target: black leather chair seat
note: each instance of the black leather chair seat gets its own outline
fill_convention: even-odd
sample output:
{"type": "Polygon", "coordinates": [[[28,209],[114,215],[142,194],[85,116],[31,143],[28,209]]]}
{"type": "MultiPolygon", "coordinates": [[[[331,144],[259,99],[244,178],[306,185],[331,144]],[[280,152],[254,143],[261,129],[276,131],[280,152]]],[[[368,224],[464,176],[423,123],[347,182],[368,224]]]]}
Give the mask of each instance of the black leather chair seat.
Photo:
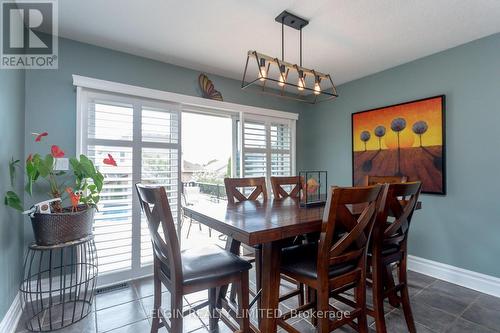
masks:
{"type": "MultiPolygon", "coordinates": [[[[216,246],[210,246],[212,247],[207,247],[188,249],[181,252],[183,279],[183,284],[188,285],[206,282],[225,277],[241,272],[247,271],[251,269],[252,265],[239,257],[231,253],[216,246]]],[[[162,267],[166,272],[166,267],[162,267]]]]}
{"type": "MultiPolygon", "coordinates": [[[[317,279],[317,265],[318,243],[313,243],[311,244],[304,244],[285,248],[282,250],[281,265],[282,272],[288,272],[301,275],[313,279],[317,279]]],[[[330,267],[329,276],[330,278],[344,274],[354,269],[357,265],[350,263],[344,263],[342,264],[334,265],[330,267]]]]}
{"type": "MultiPolygon", "coordinates": [[[[399,246],[392,244],[388,244],[390,245],[384,245],[383,249],[382,250],[382,256],[387,256],[398,252],[399,250],[399,246]]],[[[371,255],[371,249],[370,247],[368,254],[370,257],[371,255]]]]}

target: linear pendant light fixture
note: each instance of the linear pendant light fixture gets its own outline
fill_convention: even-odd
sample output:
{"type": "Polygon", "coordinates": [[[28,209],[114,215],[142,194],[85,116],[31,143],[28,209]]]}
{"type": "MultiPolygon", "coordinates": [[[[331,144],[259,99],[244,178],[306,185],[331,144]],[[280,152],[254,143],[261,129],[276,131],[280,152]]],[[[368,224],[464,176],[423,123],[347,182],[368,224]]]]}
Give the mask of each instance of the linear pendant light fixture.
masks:
{"type": "Polygon", "coordinates": [[[310,22],[286,11],[284,11],[274,19],[281,24],[282,31],[281,38],[281,60],[252,50],[248,51],[246,63],[242,81],[242,89],[247,89],[253,86],[253,90],[263,93],[313,104],[338,97],[337,91],[330,75],[311,69],[306,68],[302,66],[302,29],[310,22]],[[300,35],[299,60],[299,65],[284,61],[284,29],[285,25],[294,29],[299,30],[300,35]]]}

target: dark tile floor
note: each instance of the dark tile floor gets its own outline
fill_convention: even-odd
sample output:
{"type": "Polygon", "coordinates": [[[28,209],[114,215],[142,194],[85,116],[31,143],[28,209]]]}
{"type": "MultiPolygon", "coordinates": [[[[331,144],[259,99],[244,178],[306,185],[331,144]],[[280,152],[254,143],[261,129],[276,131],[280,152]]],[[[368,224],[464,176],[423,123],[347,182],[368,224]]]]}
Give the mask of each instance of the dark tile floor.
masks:
{"type": "MultiPolygon", "coordinates": [[[[433,332],[474,333],[500,332],[500,299],[465,288],[413,272],[409,272],[410,289],[412,306],[418,332],[423,333],[433,332]]],[[[136,333],[149,332],[153,290],[151,277],[135,281],[125,288],[97,295],[94,305],[94,311],[86,318],[73,326],[57,331],[61,333],[83,332],[88,333],[100,332],[121,333],[136,333]]],[[[406,332],[407,328],[401,310],[392,308],[387,303],[386,310],[386,320],[389,332],[406,332]]],[[[207,332],[208,321],[201,311],[184,319],[184,331],[198,333],[207,332]]],[[[314,332],[314,329],[305,318],[295,318],[289,322],[302,333],[314,332]]],[[[207,292],[201,292],[185,297],[185,306],[195,305],[207,298],[207,292]]],[[[281,305],[283,310],[296,306],[296,299],[291,299],[281,305]]],[[[163,292],[163,304],[169,304],[169,293],[163,292]]],[[[225,333],[230,331],[220,322],[218,332],[225,333]]],[[[23,323],[19,323],[18,332],[24,332],[23,323]]],[[[370,328],[374,333],[373,320],[369,317],[370,328]]],[[[338,332],[354,332],[349,327],[338,332]]],[[[372,294],[368,291],[368,299],[372,294]]],[[[283,286],[284,290],[289,287],[283,286]]]]}

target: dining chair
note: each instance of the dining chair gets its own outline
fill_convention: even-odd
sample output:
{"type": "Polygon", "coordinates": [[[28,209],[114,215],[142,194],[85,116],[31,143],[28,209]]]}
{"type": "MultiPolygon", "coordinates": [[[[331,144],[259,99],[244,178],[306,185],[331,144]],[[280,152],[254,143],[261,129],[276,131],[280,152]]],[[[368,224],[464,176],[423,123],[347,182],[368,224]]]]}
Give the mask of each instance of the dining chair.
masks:
{"type": "Polygon", "coordinates": [[[368,314],[375,318],[377,332],[387,332],[384,315],[384,299],[390,296],[397,299],[397,303],[390,302],[397,307],[401,301],[406,322],[410,333],[415,333],[416,329],[413,318],[409,297],[407,274],[407,244],[409,228],[421,189],[421,182],[410,182],[389,184],[385,204],[378,217],[373,230],[372,243],[368,258],[368,272],[372,271],[368,278],[368,283],[372,285],[373,291],[373,308],[367,310],[368,314]],[[394,283],[392,268],[395,263],[398,267],[398,285],[394,283]],[[399,291],[400,296],[396,295],[399,291]]]}
{"type": "Polygon", "coordinates": [[[272,176],[270,179],[274,198],[281,199],[289,197],[296,198],[300,198],[301,193],[302,189],[302,183],[300,176],[287,176],[281,177],[272,176]]]}
{"type": "Polygon", "coordinates": [[[248,271],[252,268],[248,262],[229,252],[214,246],[197,249],[180,250],[174,222],[166,192],[164,187],[148,187],[141,184],[135,184],[142,209],[146,216],[154,254],[154,311],[152,321],[151,332],[158,332],[159,327],[165,327],[170,333],[183,333],[183,316],[193,312],[208,305],[210,317],[209,322],[211,331],[216,329],[219,315],[217,308],[216,288],[231,283],[238,286],[240,329],[244,332],[249,332],[248,303],[248,271]],[[184,295],[209,289],[209,300],[183,312],[182,300],[184,295]],[[162,283],[170,292],[171,300],[170,325],[167,321],[161,307],[162,295],[162,283]],[[160,225],[163,232],[163,239],[160,233],[160,225]]]}
{"type": "Polygon", "coordinates": [[[393,183],[404,183],[408,180],[407,176],[385,176],[371,175],[367,175],[364,177],[364,181],[363,186],[369,186],[378,184],[393,183]]]}
{"type": "Polygon", "coordinates": [[[306,311],[312,308],[315,319],[313,323],[321,333],[329,332],[347,324],[355,327],[358,332],[368,332],[366,308],[366,262],[368,245],[372,228],[383,200],[383,195],[388,185],[377,185],[368,187],[356,187],[350,188],[334,187],[329,191],[324,213],[320,238],[318,243],[310,243],[282,249],[280,272],[306,284],[310,289],[313,296],[307,304],[283,315],[278,320],[278,324],[287,331],[297,333],[294,328],[286,322],[294,313],[306,311]],[[348,316],[340,316],[331,322],[331,310],[342,314],[341,310],[329,304],[330,296],[353,308],[348,316]],[[364,205],[361,215],[354,215],[349,208],[353,205],[364,205]],[[339,294],[354,288],[354,301],[339,294]]]}
{"type": "Polygon", "coordinates": [[[259,197],[262,196],[262,200],[266,201],[268,198],[268,196],[265,177],[251,177],[247,178],[225,178],[224,181],[227,197],[228,202],[231,204],[238,202],[249,200],[253,201],[258,200],[259,197]],[[246,194],[246,192],[250,192],[250,194],[246,194]],[[240,191],[243,190],[243,193],[240,191]]]}
{"type": "MultiPolygon", "coordinates": [[[[237,202],[248,201],[258,201],[261,197],[263,202],[267,201],[268,197],[265,177],[256,177],[252,178],[225,178],[224,181],[229,204],[234,204],[237,202]],[[251,194],[244,195],[249,192],[251,194]]],[[[259,308],[260,308],[260,296],[262,285],[261,272],[262,274],[262,253],[261,246],[249,247],[245,245],[242,245],[246,250],[253,253],[254,259],[248,262],[255,262],[255,269],[256,279],[255,283],[256,287],[256,292],[254,295],[259,308]]],[[[297,285],[297,288],[281,296],[280,302],[293,297],[298,296],[298,301],[301,306],[304,302],[304,291],[302,286],[296,281],[289,278],[284,278],[289,282],[297,285]]],[[[234,300],[234,290],[231,288],[230,300],[234,300]]],[[[260,312],[258,312],[258,317],[260,320],[260,312]]]]}
{"type": "MultiPolygon", "coordinates": [[[[300,176],[271,176],[270,179],[271,184],[274,198],[279,200],[290,197],[291,198],[296,198],[300,199],[302,191],[302,187],[303,183],[300,176]]],[[[288,282],[296,285],[296,292],[298,292],[299,299],[298,301],[300,306],[304,305],[305,299],[305,292],[303,284],[294,280],[285,275],[283,275],[280,277],[288,282]]],[[[306,241],[306,236],[298,236],[290,240],[289,244],[284,245],[286,246],[292,246],[306,241]]]]}

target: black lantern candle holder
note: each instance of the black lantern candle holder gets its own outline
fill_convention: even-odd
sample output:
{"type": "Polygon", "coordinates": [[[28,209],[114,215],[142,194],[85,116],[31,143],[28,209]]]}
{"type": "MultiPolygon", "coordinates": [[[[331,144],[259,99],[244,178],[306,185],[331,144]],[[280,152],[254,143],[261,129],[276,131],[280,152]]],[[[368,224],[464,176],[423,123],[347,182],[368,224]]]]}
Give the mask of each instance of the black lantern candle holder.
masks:
{"type": "Polygon", "coordinates": [[[300,203],[300,205],[304,207],[317,206],[324,205],[326,202],[328,190],[327,171],[300,171],[299,175],[302,185],[302,193],[300,203]]]}

